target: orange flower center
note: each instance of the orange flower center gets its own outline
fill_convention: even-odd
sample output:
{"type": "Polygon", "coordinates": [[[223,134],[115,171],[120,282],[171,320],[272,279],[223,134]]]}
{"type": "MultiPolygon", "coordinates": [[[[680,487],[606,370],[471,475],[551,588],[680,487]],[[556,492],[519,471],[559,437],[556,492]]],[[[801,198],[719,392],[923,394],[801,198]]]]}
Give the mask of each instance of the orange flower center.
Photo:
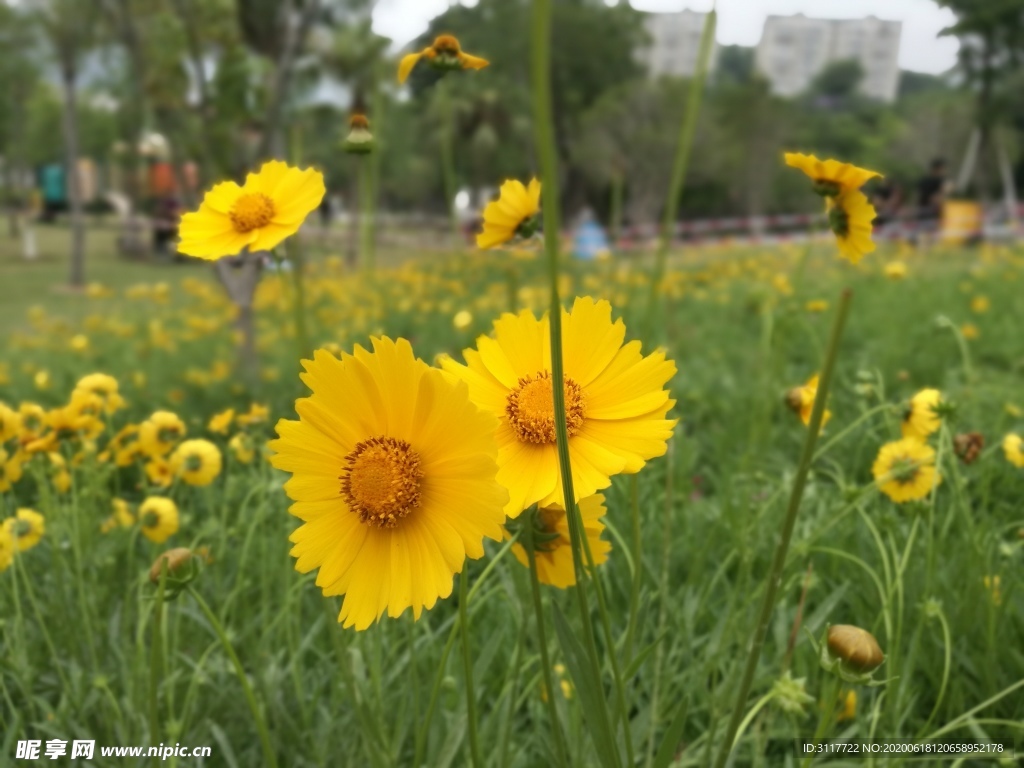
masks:
{"type": "Polygon", "coordinates": [[[415,508],[419,506],[421,500],[420,487],[423,476],[419,456],[406,441],[390,437],[378,436],[358,443],[353,451],[345,457],[345,466],[340,477],[342,482],[341,491],[349,507],[358,514],[361,522],[374,525],[380,528],[393,528],[415,508]]]}
{"type": "MultiPolygon", "coordinates": [[[[553,388],[549,371],[541,371],[535,376],[528,376],[520,379],[518,385],[508,396],[505,410],[511,427],[521,441],[538,444],[547,444],[556,442],[553,388]]],[[[584,393],[580,385],[567,376],[564,380],[564,395],[568,436],[574,436],[580,431],[585,417],[584,393]]]]}
{"type": "Polygon", "coordinates": [[[236,231],[246,233],[265,226],[271,221],[275,214],[275,207],[273,201],[267,196],[261,193],[250,193],[242,195],[238,198],[228,214],[236,231]]]}
{"type": "Polygon", "coordinates": [[[369,121],[365,115],[356,113],[350,116],[350,128],[369,129],[369,121]]]}
{"type": "Polygon", "coordinates": [[[436,37],[432,47],[436,53],[441,54],[447,53],[456,55],[460,53],[460,44],[454,35],[444,34],[436,37]]]}

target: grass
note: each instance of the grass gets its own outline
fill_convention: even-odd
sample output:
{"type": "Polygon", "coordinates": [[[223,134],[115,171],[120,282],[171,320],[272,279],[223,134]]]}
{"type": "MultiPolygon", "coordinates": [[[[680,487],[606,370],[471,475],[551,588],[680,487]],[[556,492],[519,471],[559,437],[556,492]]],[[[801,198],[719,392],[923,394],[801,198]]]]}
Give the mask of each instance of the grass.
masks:
{"type": "MultiPolygon", "coordinates": [[[[810,738],[824,719],[827,737],[1020,741],[1024,672],[1022,582],[1024,473],[1004,460],[998,444],[1005,432],[1021,429],[1024,304],[1019,299],[1024,254],[1006,249],[898,254],[910,265],[906,281],[886,280],[880,267],[894,252],[871,256],[859,270],[840,263],[824,248],[701,248],[674,255],[644,349],[662,344],[680,369],[671,387],[681,421],[667,453],[634,478],[618,476],[608,492],[610,560],[598,569],[613,628],[613,648],[602,642],[607,696],[613,699],[607,660],[613,652],[624,672],[631,738],[641,764],[709,765],[729,719],[805,430],[781,399],[818,369],[838,293],[849,284],[855,294],[829,405],[834,415],[819,444],[746,713],[734,765],[796,764],[796,741],[810,738]],[[874,490],[869,470],[880,445],[898,437],[902,401],[925,386],[938,387],[957,410],[935,438],[944,481],[927,501],[898,507],[874,490]],[[875,634],[887,657],[874,686],[838,686],[820,667],[814,644],[829,623],[859,625],[875,634]],[[982,432],[988,445],[974,465],[959,464],[951,452],[955,432],[982,432]],[[857,715],[836,724],[831,711],[849,687],[857,692],[857,715]],[[779,682],[787,672],[802,684],[806,700],[779,682]],[[824,313],[805,309],[816,298],[831,303],[824,313]],[[971,311],[977,296],[988,298],[988,312],[971,311]],[[981,335],[964,341],[961,328],[969,322],[981,335]],[[984,578],[1000,577],[998,597],[984,578]]],[[[429,766],[468,764],[464,661],[446,644],[459,611],[454,595],[413,623],[409,614],[356,634],[335,624],[339,605],[293,569],[282,475],[263,461],[242,465],[226,450],[225,472],[211,488],[172,487],[183,521],[168,546],[208,547],[212,558],[193,585],[217,621],[187,592],[159,606],[145,572],[160,550],[132,529],[99,532],[115,495],[135,503],[154,491],[136,466],[119,469],[84,458],[70,494],[58,494],[37,463],[0,503],[5,514],[29,505],[46,515],[48,534],[0,577],[0,721],[5,757],[18,739],[95,739],[98,745],[210,745],[213,765],[266,765],[257,722],[268,723],[270,747],[280,765],[411,765],[418,744],[429,766]],[[248,704],[231,653],[236,654],[260,716],[248,704]]],[[[63,275],[57,232],[41,233],[42,259],[28,266],[0,249],[0,328],[21,331],[8,339],[0,400],[61,405],[78,376],[99,369],[119,377],[130,408],[114,418],[118,426],[166,407],[182,414],[192,436],[205,436],[208,417],[224,407],[268,402],[274,417],[292,417],[298,383],[288,283],[265,277],[258,300],[261,382],[254,393],[223,366],[234,358],[230,313],[207,269],[120,262],[97,235],[88,275],[117,290],[113,298],[66,296],[49,290],[63,275]],[[125,286],[169,281],[166,299],[125,297],[125,286]],[[68,351],[71,330],[89,335],[88,349],[68,351]],[[23,319],[33,303],[47,307],[44,315],[23,319]],[[34,384],[38,370],[49,372],[49,389],[34,384]]],[[[540,263],[475,255],[450,261],[419,260],[373,275],[348,274],[334,258],[317,257],[309,282],[312,339],[346,349],[378,332],[407,337],[426,361],[467,348],[509,304],[542,310],[547,300],[540,263]]],[[[492,542],[484,559],[469,563],[474,692],[484,764],[498,766],[551,765],[553,750],[527,571],[492,542]]],[[[648,274],[639,262],[572,264],[563,295],[607,296],[634,336],[648,323],[648,274]]],[[[578,688],[568,683],[554,698],[573,765],[598,765],[578,688]]],[[[545,612],[558,606],[578,629],[571,595],[545,587],[545,612]]],[[[568,662],[549,625],[547,649],[554,666],[568,662]]],[[[272,433],[272,421],[250,429],[259,443],[272,433]]]]}

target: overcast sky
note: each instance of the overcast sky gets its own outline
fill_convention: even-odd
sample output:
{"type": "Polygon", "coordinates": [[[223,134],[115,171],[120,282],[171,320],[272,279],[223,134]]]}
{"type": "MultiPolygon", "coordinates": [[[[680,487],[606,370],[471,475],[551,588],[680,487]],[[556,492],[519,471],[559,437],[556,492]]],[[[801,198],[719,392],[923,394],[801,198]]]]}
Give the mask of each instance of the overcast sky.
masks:
{"type": "MultiPolygon", "coordinates": [[[[951,11],[939,8],[933,0],[718,0],[719,17],[717,39],[720,44],[756,45],[760,38],[765,17],[770,14],[785,15],[798,13],[821,18],[857,18],[872,15],[888,20],[899,20],[903,23],[899,62],[904,69],[937,74],[949,69],[955,62],[958,45],[954,39],[938,37],[939,31],[953,22],[954,17],[951,11]]],[[[424,32],[429,20],[459,0],[378,0],[374,15],[374,30],[390,38],[397,44],[403,45],[424,32]]],[[[676,11],[686,8],[702,11],[711,9],[712,0],[631,0],[635,8],[646,11],[676,11]]],[[[462,0],[462,5],[475,5],[478,0],[462,0]]],[[[615,4],[615,0],[605,0],[609,4],[615,4]]]]}

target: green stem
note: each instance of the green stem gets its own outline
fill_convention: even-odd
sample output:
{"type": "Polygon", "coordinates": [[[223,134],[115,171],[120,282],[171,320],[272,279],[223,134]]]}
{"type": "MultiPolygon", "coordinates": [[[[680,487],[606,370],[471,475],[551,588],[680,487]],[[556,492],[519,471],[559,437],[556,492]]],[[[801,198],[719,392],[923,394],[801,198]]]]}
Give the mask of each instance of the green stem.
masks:
{"type": "Polygon", "coordinates": [[[453,239],[453,247],[460,250],[460,237],[455,205],[456,188],[457,184],[454,160],[454,116],[452,112],[452,103],[448,82],[443,78],[437,85],[437,91],[442,121],[441,156],[447,211],[449,215],[453,239]]]}
{"type": "Polygon", "coordinates": [[[244,669],[219,620],[207,603],[192,586],[188,585],[186,589],[196,602],[220,641],[233,666],[240,683],[259,735],[263,752],[264,764],[272,768],[277,768],[277,758],[272,746],[266,722],[260,710],[254,694],[244,669]]]}
{"type": "Polygon", "coordinates": [[[295,297],[293,308],[295,322],[296,346],[299,361],[310,353],[310,349],[307,326],[307,316],[304,271],[305,258],[302,246],[296,242],[288,247],[288,253],[291,263],[291,272],[294,283],[295,297]]]}
{"type": "Polygon", "coordinates": [[[528,557],[533,605],[536,621],[537,641],[539,645],[546,701],[558,758],[558,765],[566,768],[569,764],[564,738],[555,703],[555,690],[553,686],[552,667],[549,656],[544,619],[544,615],[533,539],[535,508],[531,508],[526,514],[528,518],[522,527],[524,538],[524,546],[528,557]]]}
{"type": "Polygon", "coordinates": [[[807,479],[813,459],[844,327],[853,293],[847,288],[841,295],[831,332],[812,413],[781,533],[777,544],[773,561],[766,583],[765,594],[756,628],[751,638],[750,649],[731,718],[715,763],[716,768],[723,768],[729,756],[735,735],[739,727],[773,612],[779,587],[781,583],[787,554],[807,479]]]}
{"type": "Polygon", "coordinates": [[[630,477],[630,504],[632,527],[632,551],[633,567],[629,616],[625,647],[625,656],[627,662],[632,661],[632,654],[639,604],[640,585],[642,572],[641,563],[641,531],[637,476],[635,474],[630,477]]]}
{"type": "MultiPolygon", "coordinates": [[[[550,74],[551,14],[551,0],[533,0],[532,27],[533,49],[531,67],[533,91],[535,135],[542,172],[542,205],[545,249],[548,259],[551,296],[549,317],[553,398],[556,433],[556,442],[564,503],[568,520],[576,584],[574,590],[578,602],[587,654],[595,684],[601,685],[601,669],[586,590],[586,574],[582,557],[584,535],[582,519],[575,501],[564,401],[564,373],[562,346],[562,309],[559,293],[559,229],[560,223],[557,160],[553,129],[550,74]]],[[[599,722],[590,724],[591,728],[614,733],[605,698],[600,696],[599,722]]],[[[615,765],[621,764],[620,754],[616,753],[610,757],[615,765]]]]}
{"type": "MultiPolygon", "coordinates": [[[[833,721],[839,690],[839,678],[835,675],[829,674],[822,687],[822,700],[818,724],[812,741],[816,743],[822,740],[828,731],[833,721]]],[[[806,756],[802,763],[802,768],[809,768],[814,754],[806,756]]]]}
{"type": "Polygon", "coordinates": [[[716,10],[712,9],[706,17],[699,48],[696,71],[690,82],[685,114],[681,126],[663,218],[651,282],[648,321],[648,329],[654,327],[660,289],[666,268],[667,254],[671,243],[675,223],[687,173],[714,36],[717,18],[716,10]]]}
{"type": "Polygon", "coordinates": [[[939,620],[942,628],[944,643],[944,664],[942,680],[934,706],[926,722],[919,732],[918,739],[926,732],[935,718],[943,702],[949,678],[952,648],[950,628],[941,606],[938,602],[934,601],[927,612],[939,620]]]}
{"type": "Polygon", "coordinates": [[[167,562],[165,558],[162,562],[153,616],[153,625],[150,646],[150,675],[149,698],[150,739],[154,742],[161,741],[158,696],[158,687],[161,679],[162,663],[162,616],[164,604],[167,570],[167,562]]]}
{"type": "Polygon", "coordinates": [[[467,721],[472,765],[476,768],[482,768],[483,764],[481,759],[479,747],[475,691],[473,680],[473,668],[470,644],[470,635],[467,605],[468,601],[468,580],[467,575],[468,567],[464,566],[464,570],[459,578],[460,583],[459,592],[459,621],[464,669],[467,710],[467,721]]]}

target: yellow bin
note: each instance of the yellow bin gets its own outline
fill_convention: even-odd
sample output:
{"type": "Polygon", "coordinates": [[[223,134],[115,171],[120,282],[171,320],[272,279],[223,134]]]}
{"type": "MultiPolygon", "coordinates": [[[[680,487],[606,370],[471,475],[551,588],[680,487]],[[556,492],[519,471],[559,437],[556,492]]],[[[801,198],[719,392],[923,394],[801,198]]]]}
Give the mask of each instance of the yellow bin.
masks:
{"type": "Polygon", "coordinates": [[[961,244],[982,234],[983,220],[982,206],[978,202],[962,200],[948,200],[943,203],[940,235],[943,243],[956,244],[961,244]]]}

